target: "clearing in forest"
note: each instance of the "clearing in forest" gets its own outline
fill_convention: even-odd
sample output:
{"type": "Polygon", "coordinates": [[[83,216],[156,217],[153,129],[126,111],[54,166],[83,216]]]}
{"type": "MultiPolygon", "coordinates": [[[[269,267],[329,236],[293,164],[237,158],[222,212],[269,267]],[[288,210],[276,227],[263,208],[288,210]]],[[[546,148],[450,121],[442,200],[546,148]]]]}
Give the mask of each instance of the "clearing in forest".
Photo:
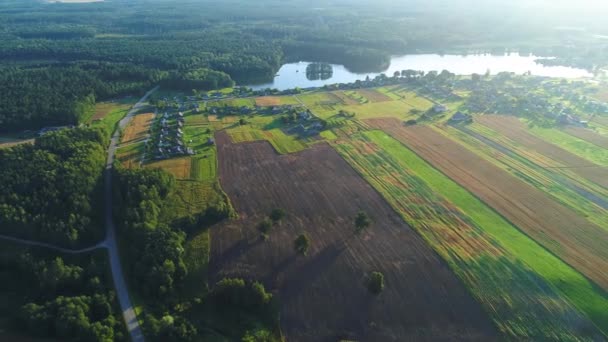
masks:
{"type": "Polygon", "coordinates": [[[546,248],[605,289],[608,289],[608,274],[604,270],[608,269],[608,232],[589,222],[575,212],[559,204],[538,189],[527,184],[429,127],[420,126],[404,127],[394,120],[367,120],[371,126],[381,128],[445,174],[482,200],[546,248]]]}
{"type": "Polygon", "coordinates": [[[405,224],[380,195],[327,144],[319,144],[297,154],[278,155],[268,142],[233,144],[226,133],[217,133],[220,181],[240,216],[239,220],[223,223],[212,229],[211,277],[216,281],[225,277],[240,277],[259,280],[277,293],[281,304],[281,326],[288,341],[334,341],[343,339],[369,341],[435,340],[458,339],[493,340],[497,338],[494,326],[457,278],[418,234],[405,224]],[[267,241],[262,240],[257,227],[273,208],[282,208],[288,215],[272,228],[267,241]],[[373,271],[383,272],[387,288],[377,297],[369,293],[365,285],[366,277],[373,271]],[[293,247],[294,239],[304,231],[310,238],[311,246],[307,257],[296,255],[293,247]],[[361,233],[355,234],[354,218],[361,209],[372,217],[373,225],[361,233]]]}
{"type": "Polygon", "coordinates": [[[117,103],[111,102],[100,102],[95,105],[95,111],[92,117],[92,121],[100,120],[105,118],[108,114],[115,110],[119,109],[122,107],[129,107],[126,105],[122,105],[117,103]]]}

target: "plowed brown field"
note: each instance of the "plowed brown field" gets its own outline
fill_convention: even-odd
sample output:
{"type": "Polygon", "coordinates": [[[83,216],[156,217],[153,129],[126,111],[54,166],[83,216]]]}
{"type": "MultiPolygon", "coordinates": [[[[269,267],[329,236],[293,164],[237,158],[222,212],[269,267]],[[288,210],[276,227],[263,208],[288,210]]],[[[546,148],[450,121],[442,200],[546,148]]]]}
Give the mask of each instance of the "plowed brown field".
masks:
{"type": "Polygon", "coordinates": [[[154,113],[146,113],[137,115],[136,115],[123,132],[121,144],[125,144],[132,143],[144,140],[151,125],[154,117],[154,113]]]}
{"type": "Polygon", "coordinates": [[[603,148],[608,149],[608,137],[598,134],[591,130],[584,128],[576,127],[572,127],[564,130],[569,134],[603,148]]]}
{"type": "Polygon", "coordinates": [[[545,156],[554,160],[578,175],[608,189],[608,168],[602,167],[594,164],[580,157],[535,136],[526,131],[524,124],[514,117],[509,117],[494,115],[483,115],[475,120],[485,126],[486,126],[515,141],[526,148],[542,154],[545,156]]]}
{"type": "Polygon", "coordinates": [[[527,184],[429,127],[421,126],[408,128],[401,125],[394,119],[367,120],[371,126],[382,129],[404,144],[445,174],[475,195],[546,248],[607,290],[608,287],[608,232],[589,222],[573,211],[559,204],[539,190],[527,184]]]}
{"type": "Polygon", "coordinates": [[[412,229],[406,225],[373,188],[366,182],[328,145],[320,144],[302,152],[279,156],[267,142],[233,144],[226,133],[218,133],[217,138],[221,184],[231,199],[241,218],[212,229],[211,280],[235,276],[260,280],[278,294],[281,304],[281,327],[288,341],[334,342],[343,339],[363,341],[452,340],[496,340],[495,328],[452,272],[412,229]],[[280,225],[274,227],[267,242],[261,241],[256,226],[275,206],[286,210],[287,216],[280,225]],[[375,270],[384,272],[387,288],[377,297],[369,294],[364,284],[366,275],[375,270]],[[373,226],[359,236],[354,234],[353,219],[359,210],[364,210],[373,217],[373,226]],[[293,239],[304,231],[312,239],[308,257],[297,257],[293,249],[293,239]]]}

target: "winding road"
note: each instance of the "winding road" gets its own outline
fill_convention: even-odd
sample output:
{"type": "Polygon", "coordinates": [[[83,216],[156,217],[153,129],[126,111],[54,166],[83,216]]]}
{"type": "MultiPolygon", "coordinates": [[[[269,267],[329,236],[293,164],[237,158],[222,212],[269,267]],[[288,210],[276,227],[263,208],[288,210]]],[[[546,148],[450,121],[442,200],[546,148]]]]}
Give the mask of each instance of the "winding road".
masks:
{"type": "Polygon", "coordinates": [[[123,119],[119,123],[112,137],[108,150],[106,166],[104,172],[104,197],[106,236],[104,240],[93,246],[78,250],[74,250],[60,247],[45,243],[17,238],[4,235],[0,235],[0,240],[4,240],[30,246],[46,248],[59,252],[69,254],[78,254],[90,252],[97,249],[106,248],[109,256],[112,275],[116,292],[127,328],[133,342],[144,342],[144,337],[142,331],[137,319],[135,311],[130,300],[128,290],[121,266],[118,244],[116,236],[116,231],[112,215],[112,171],[117,147],[120,141],[121,132],[127,125],[140,108],[143,107],[149,96],[159,88],[158,86],[149,91],[137,102],[123,119]]]}
{"type": "Polygon", "coordinates": [[[119,251],[116,235],[116,231],[112,215],[112,171],[115,158],[115,154],[120,140],[121,131],[126,127],[132,118],[143,105],[150,95],[156,91],[159,87],[155,87],[144,95],[133,107],[123,119],[119,122],[118,127],[113,135],[109,146],[104,178],[106,236],[105,245],[108,250],[113,278],[116,291],[127,328],[133,342],[144,342],[144,337],[142,331],[137,319],[136,314],[129,297],[126,281],[124,277],[120,260],[119,251]]]}

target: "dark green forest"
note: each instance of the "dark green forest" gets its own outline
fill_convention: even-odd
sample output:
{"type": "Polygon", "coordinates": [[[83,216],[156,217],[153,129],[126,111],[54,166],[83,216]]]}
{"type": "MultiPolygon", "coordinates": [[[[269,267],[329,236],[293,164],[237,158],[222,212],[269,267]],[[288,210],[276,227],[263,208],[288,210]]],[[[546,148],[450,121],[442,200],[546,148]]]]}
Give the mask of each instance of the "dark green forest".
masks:
{"type": "MultiPolygon", "coordinates": [[[[99,252],[76,256],[63,256],[39,249],[30,249],[0,241],[0,318],[3,322],[3,327],[35,337],[52,338],[63,341],[127,341],[125,328],[112,285],[105,253],[99,252]]],[[[0,339],[8,338],[0,333],[0,339]]]]}
{"type": "Polygon", "coordinates": [[[388,66],[390,55],[409,53],[459,53],[520,51],[560,57],[553,63],[579,66],[592,69],[606,60],[608,50],[605,45],[592,44],[575,33],[554,30],[550,24],[560,25],[585,23],[592,28],[601,27],[599,19],[582,16],[556,16],[549,21],[531,20],[529,12],[519,9],[516,1],[511,4],[495,1],[474,5],[468,0],[450,2],[409,0],[396,3],[384,0],[373,2],[366,1],[276,0],[257,1],[231,0],[218,2],[206,0],[117,0],[84,4],[64,4],[33,0],[5,0],[0,6],[0,131],[31,129],[52,125],[77,124],[85,117],[93,102],[129,94],[137,95],[157,84],[184,90],[198,89],[207,90],[251,82],[269,81],[283,62],[305,60],[342,64],[354,71],[380,71],[388,66]],[[497,7],[510,11],[510,16],[500,16],[497,7]]]}
{"type": "Polygon", "coordinates": [[[37,139],[34,145],[27,144],[8,149],[0,150],[0,205],[0,233],[51,243],[67,247],[87,246],[101,240],[104,232],[100,216],[102,172],[106,155],[107,133],[100,129],[81,128],[50,133],[37,139]]]}

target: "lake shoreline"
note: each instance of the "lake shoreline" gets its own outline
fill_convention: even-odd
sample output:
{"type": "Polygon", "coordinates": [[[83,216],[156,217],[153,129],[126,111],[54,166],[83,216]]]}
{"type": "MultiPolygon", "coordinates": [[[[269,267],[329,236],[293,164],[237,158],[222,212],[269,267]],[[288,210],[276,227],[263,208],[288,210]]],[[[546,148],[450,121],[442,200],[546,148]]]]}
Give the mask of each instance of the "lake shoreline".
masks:
{"type": "Polygon", "coordinates": [[[501,55],[487,53],[485,54],[452,55],[430,54],[414,54],[391,57],[391,62],[388,68],[381,72],[358,73],[350,70],[343,65],[326,63],[331,66],[333,70],[332,77],[323,80],[315,79],[309,79],[305,76],[308,65],[318,62],[303,61],[283,64],[271,82],[244,84],[243,86],[258,90],[269,88],[283,90],[301,88],[321,87],[325,85],[340,83],[352,83],[358,81],[363,81],[368,77],[372,79],[381,74],[392,76],[396,71],[413,70],[426,72],[447,70],[460,76],[468,76],[474,74],[486,74],[489,70],[492,75],[502,72],[513,72],[517,74],[522,74],[529,72],[536,76],[573,79],[578,78],[590,78],[594,76],[588,70],[563,66],[549,66],[539,62],[539,60],[547,60],[553,58],[526,54],[512,53],[501,55]]]}

